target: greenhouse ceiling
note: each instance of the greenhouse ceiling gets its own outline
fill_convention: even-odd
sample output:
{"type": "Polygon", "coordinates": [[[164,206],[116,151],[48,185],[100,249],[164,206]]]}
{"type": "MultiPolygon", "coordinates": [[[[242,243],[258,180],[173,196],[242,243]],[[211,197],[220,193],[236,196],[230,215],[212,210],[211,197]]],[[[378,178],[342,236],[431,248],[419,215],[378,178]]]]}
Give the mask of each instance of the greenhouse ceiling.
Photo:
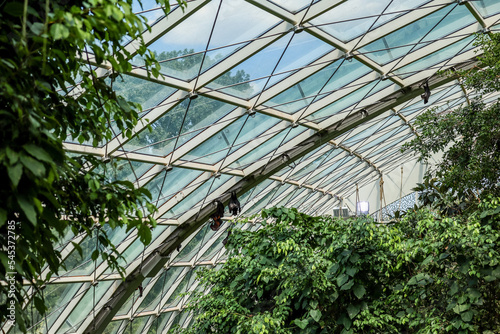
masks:
{"type": "MultiPolygon", "coordinates": [[[[216,266],[224,262],[223,240],[231,217],[227,210],[222,227],[217,232],[210,229],[210,215],[215,211],[214,200],[228,202],[231,192],[236,192],[242,207],[241,216],[250,216],[265,207],[281,205],[294,207],[312,215],[330,214],[340,201],[356,192],[356,186],[377,182],[381,176],[416,158],[400,151],[401,145],[418,134],[413,124],[416,116],[432,106],[443,112],[469,103],[471,94],[453,77],[438,75],[437,71],[467,69],[476,65],[475,34],[499,31],[500,3],[496,0],[457,1],[387,0],[309,1],[299,0],[253,0],[189,1],[184,11],[173,3],[171,12],[166,18],[153,0],[135,8],[147,18],[152,30],[144,32],[144,40],[160,61],[162,77],[149,76],[140,59],[134,58],[132,71],[114,84],[116,91],[128,99],[143,104],[142,121],[134,130],[137,135],[130,140],[120,134],[100,147],[72,142],[65,142],[66,151],[77,153],[89,153],[118,163],[115,178],[129,180],[150,190],[157,212],[158,225],[153,231],[153,242],[145,248],[134,231],[116,230],[109,232],[124,257],[127,279],[123,281],[100,260],[96,263],[91,260],[98,231],[92,236],[70,236],[59,245],[68,270],[53,278],[44,291],[50,313],[44,318],[33,316],[36,324],[31,330],[36,333],[165,333],[173,324],[188,325],[192,317],[182,310],[187,298],[178,295],[196,288],[195,271],[202,266],[216,266]],[[85,252],[83,262],[70,241],[79,243],[85,252]],[[428,101],[424,101],[426,85],[430,90],[428,101]]],[[[128,40],[124,47],[133,53],[138,44],[128,40]]],[[[260,225],[251,221],[244,228],[255,229],[260,225]]],[[[98,73],[105,76],[109,70],[100,67],[98,73]]]]}

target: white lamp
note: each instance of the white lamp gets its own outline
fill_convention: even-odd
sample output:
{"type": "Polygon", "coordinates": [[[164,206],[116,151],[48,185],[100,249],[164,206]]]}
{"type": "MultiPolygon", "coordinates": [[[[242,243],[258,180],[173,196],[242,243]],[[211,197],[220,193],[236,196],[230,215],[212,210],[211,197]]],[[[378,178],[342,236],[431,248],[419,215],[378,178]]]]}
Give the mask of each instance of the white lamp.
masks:
{"type": "Polygon", "coordinates": [[[369,202],[365,201],[359,201],[361,202],[357,202],[357,213],[361,215],[367,215],[369,212],[369,202]]]}

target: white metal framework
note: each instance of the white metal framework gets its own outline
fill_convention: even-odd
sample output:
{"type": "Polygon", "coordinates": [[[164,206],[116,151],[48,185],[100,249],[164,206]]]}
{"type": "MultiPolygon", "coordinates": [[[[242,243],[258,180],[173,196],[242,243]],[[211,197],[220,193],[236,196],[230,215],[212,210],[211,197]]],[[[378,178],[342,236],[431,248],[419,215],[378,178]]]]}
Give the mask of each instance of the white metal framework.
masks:
{"type": "MultiPolygon", "coordinates": [[[[223,241],[228,221],[215,233],[207,225],[215,198],[227,203],[231,191],[236,191],[245,217],[263,208],[278,205],[292,206],[313,215],[330,214],[342,199],[354,194],[356,187],[370,184],[415,158],[400,151],[401,145],[418,134],[413,125],[416,116],[428,108],[453,109],[468,103],[467,93],[456,79],[435,74],[440,70],[470,68],[476,64],[475,34],[499,31],[500,3],[495,0],[456,1],[448,0],[357,0],[339,1],[295,0],[191,0],[184,11],[175,7],[166,18],[151,0],[136,9],[151,22],[152,28],[143,38],[161,61],[161,78],[150,78],[139,59],[133,58],[134,69],[115,85],[117,92],[143,105],[142,121],[134,130],[135,136],[130,140],[120,134],[100,147],[70,142],[64,144],[68,152],[108,156],[119,163],[119,171],[114,177],[130,180],[149,189],[159,210],[156,215],[159,225],[153,231],[153,242],[144,248],[133,231],[116,230],[109,233],[125,259],[127,278],[124,282],[102,262],[93,263],[89,257],[96,245],[97,230],[92,236],[69,236],[60,246],[69,270],[53,278],[44,291],[50,313],[44,319],[33,313],[34,333],[167,333],[173,324],[188,325],[192,317],[182,310],[186,300],[178,294],[196,288],[195,271],[202,266],[216,266],[224,262],[223,241]],[[426,105],[421,97],[424,82],[430,86],[431,96],[426,105]],[[85,252],[82,260],[70,241],[78,243],[85,252]],[[152,133],[145,129],[149,123],[153,129],[152,133]]],[[[123,47],[133,52],[136,44],[131,41],[123,47]]],[[[247,228],[258,229],[258,223],[249,223],[247,228]]],[[[409,184],[404,191],[405,196],[413,185],[409,184]]],[[[27,302],[27,311],[34,308],[27,302]]],[[[3,327],[13,333],[16,329],[3,327]]]]}

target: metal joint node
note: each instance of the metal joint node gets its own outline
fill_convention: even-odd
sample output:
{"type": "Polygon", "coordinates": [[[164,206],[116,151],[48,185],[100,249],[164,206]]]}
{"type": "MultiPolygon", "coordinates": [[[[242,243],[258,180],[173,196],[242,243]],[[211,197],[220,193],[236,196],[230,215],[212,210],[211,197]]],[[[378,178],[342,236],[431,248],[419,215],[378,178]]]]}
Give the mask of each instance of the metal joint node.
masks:
{"type": "Polygon", "coordinates": [[[294,28],[294,32],[297,33],[302,33],[300,32],[304,31],[304,27],[300,25],[295,25],[294,28]]]}
{"type": "Polygon", "coordinates": [[[198,98],[198,94],[195,92],[193,91],[189,93],[189,98],[190,100],[194,100],[194,99],[198,98]]]}

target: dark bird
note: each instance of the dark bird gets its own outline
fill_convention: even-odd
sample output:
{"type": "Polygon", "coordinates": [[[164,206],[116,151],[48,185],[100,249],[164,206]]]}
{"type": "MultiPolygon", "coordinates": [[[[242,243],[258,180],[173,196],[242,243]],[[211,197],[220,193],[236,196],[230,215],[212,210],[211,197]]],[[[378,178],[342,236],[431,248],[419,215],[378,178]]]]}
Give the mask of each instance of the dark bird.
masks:
{"type": "Polygon", "coordinates": [[[137,289],[136,287],[136,290],[139,290],[139,298],[143,296],[143,289],[142,285],[139,285],[137,289]]]}
{"type": "Polygon", "coordinates": [[[222,240],[223,245],[226,245],[228,241],[229,236],[231,235],[231,231],[228,231],[226,238],[222,240]]]}
{"type": "Polygon", "coordinates": [[[231,198],[228,204],[228,208],[232,215],[236,215],[240,212],[241,212],[240,202],[238,200],[236,196],[236,192],[232,191],[234,192],[231,192],[231,198]]]}
{"type": "Polygon", "coordinates": [[[216,200],[212,203],[216,206],[216,210],[215,212],[211,217],[213,221],[210,226],[210,227],[213,231],[217,231],[220,227],[222,223],[221,219],[224,215],[224,206],[221,201],[217,200],[216,200]]]}
{"type": "Polygon", "coordinates": [[[431,94],[428,84],[428,82],[425,82],[424,87],[423,85],[424,91],[424,92],[425,93],[421,94],[421,98],[424,100],[424,104],[427,104],[430,96],[431,94]]]}

